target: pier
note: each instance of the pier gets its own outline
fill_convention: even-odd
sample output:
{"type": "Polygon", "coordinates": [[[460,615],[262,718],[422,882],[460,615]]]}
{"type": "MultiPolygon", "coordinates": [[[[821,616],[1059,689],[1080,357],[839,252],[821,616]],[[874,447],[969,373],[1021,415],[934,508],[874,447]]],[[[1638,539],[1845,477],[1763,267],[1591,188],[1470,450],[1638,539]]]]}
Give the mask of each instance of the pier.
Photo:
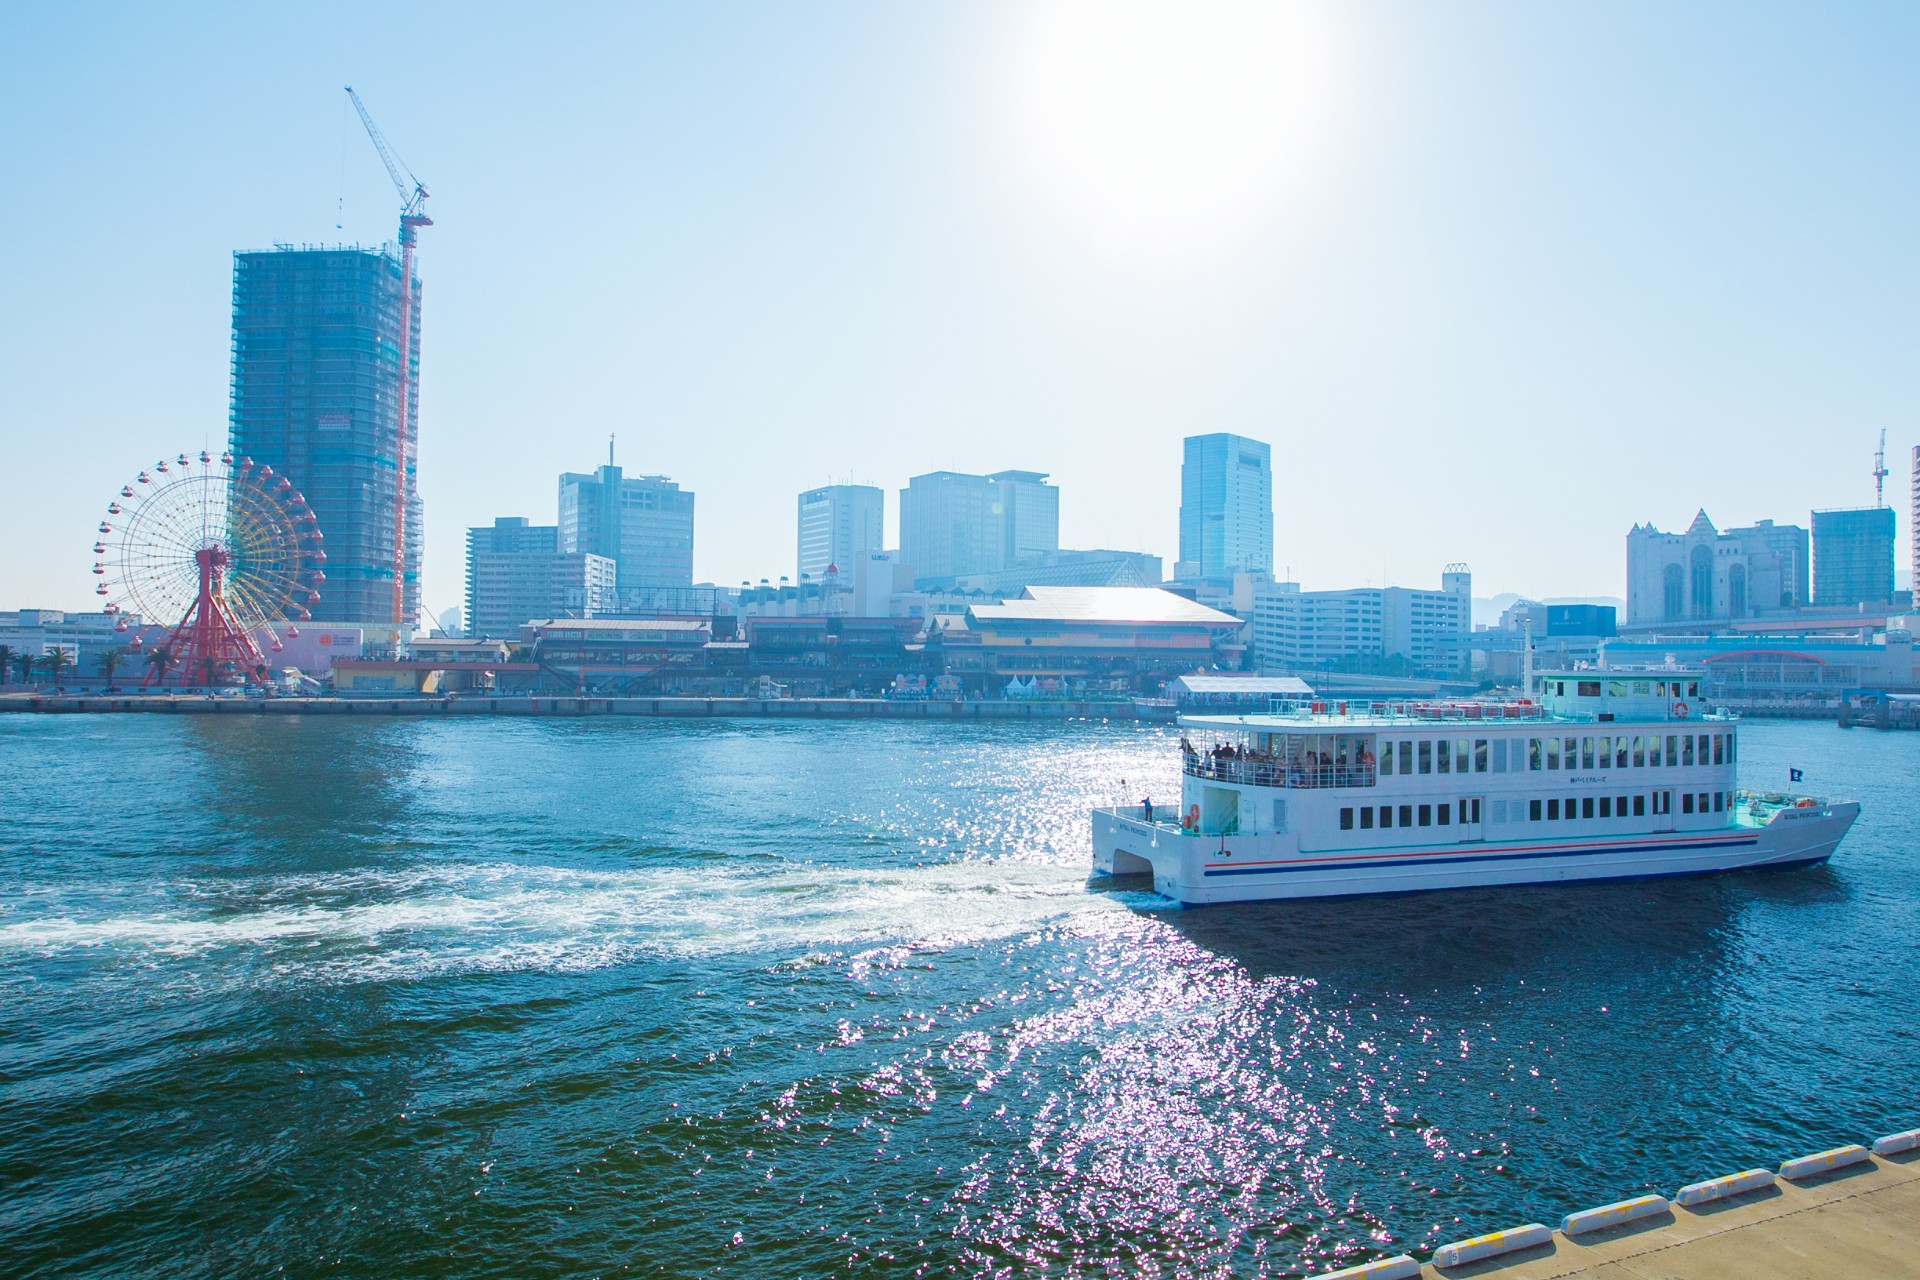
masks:
{"type": "Polygon", "coordinates": [[[22,694],[0,696],[0,712],[59,714],[320,715],[577,717],[608,716],[689,719],[718,718],[798,719],[1015,720],[1142,719],[1132,702],[1047,699],[1017,700],[695,697],[617,697],[582,695],[494,696],[232,697],[197,694],[22,694]]]}
{"type": "Polygon", "coordinates": [[[1764,1276],[1776,1280],[1826,1280],[1834,1276],[1920,1277],[1920,1151],[1911,1145],[1920,1135],[1912,1131],[1874,1143],[1874,1153],[1856,1145],[1784,1162],[1778,1174],[1763,1169],[1682,1188],[1673,1201],[1654,1195],[1566,1215],[1557,1231],[1537,1222],[1442,1246],[1425,1265],[1405,1255],[1320,1274],[1315,1280],[1404,1280],[1487,1276],[1499,1280],[1707,1280],[1764,1276]]]}

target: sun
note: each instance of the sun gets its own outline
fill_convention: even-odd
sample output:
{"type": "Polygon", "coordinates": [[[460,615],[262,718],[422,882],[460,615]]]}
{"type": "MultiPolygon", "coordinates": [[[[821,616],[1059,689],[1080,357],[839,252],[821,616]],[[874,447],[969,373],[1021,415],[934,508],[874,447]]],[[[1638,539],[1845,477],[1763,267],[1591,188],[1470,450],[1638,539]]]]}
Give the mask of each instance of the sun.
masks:
{"type": "Polygon", "coordinates": [[[1023,11],[1013,70],[1013,126],[1032,182],[1071,233],[1108,252],[1133,257],[1190,258],[1220,251],[1256,232],[1306,179],[1305,166],[1323,138],[1332,58],[1323,11],[1306,5],[1215,0],[1153,4],[1138,0],[1044,0],[1023,11]]]}

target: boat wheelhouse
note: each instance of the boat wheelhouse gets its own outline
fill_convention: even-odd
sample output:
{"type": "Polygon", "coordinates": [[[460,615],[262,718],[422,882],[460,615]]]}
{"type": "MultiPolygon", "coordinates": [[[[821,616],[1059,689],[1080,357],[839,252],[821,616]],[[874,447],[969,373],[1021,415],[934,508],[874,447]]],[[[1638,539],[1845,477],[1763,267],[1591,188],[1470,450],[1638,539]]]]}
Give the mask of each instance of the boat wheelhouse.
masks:
{"type": "Polygon", "coordinates": [[[1856,804],[1744,792],[1737,787],[1738,719],[1702,706],[1699,671],[1660,668],[1546,673],[1536,701],[1433,703],[1312,703],[1291,713],[1182,716],[1183,789],[1179,809],[1099,808],[1093,815],[1094,866],[1109,874],[1152,873],[1156,892],[1185,903],[1414,891],[1440,888],[1644,877],[1816,862],[1830,856],[1859,811],[1856,804]]]}

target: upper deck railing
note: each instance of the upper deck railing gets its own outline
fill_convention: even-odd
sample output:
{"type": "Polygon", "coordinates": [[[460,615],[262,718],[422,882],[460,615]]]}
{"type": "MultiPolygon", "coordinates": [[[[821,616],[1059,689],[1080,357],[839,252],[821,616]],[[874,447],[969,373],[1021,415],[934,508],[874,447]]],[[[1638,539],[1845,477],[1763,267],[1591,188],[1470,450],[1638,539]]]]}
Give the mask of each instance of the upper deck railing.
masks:
{"type": "MultiPolygon", "coordinates": [[[[1736,717],[1719,711],[1694,711],[1689,715],[1660,714],[1648,706],[1610,713],[1604,722],[1597,713],[1554,710],[1543,703],[1527,701],[1507,703],[1475,702],[1323,701],[1260,714],[1261,721],[1287,725],[1394,727],[1413,727],[1436,724],[1471,724],[1545,722],[1564,723],[1630,723],[1703,721],[1722,722],[1736,717]]],[[[1202,711],[1195,719],[1212,719],[1202,711]]],[[[1231,718],[1231,713],[1222,713],[1221,719],[1231,718]]]]}
{"type": "Polygon", "coordinates": [[[1331,765],[1300,761],[1279,761],[1263,757],[1187,754],[1183,769],[1186,775],[1248,785],[1295,789],[1322,789],[1375,786],[1375,767],[1368,765],[1331,765]]]}

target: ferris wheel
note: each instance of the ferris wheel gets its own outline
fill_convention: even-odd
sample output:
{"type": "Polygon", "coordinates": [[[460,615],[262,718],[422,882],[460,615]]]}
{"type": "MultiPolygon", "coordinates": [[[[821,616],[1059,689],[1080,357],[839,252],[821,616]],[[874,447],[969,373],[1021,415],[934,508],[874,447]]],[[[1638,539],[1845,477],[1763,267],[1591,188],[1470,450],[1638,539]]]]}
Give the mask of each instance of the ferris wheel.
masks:
{"type": "MultiPolygon", "coordinates": [[[[324,581],[322,535],[309,505],[288,479],[249,458],[203,451],[195,458],[183,453],[138,474],[109,505],[94,545],[96,588],[120,633],[130,632],[129,615],[173,628],[160,648],[165,657],[149,660],[145,683],[213,684],[264,680],[268,654],[282,650],[282,636],[297,636],[324,581]]],[[[128,647],[152,651],[135,631],[128,647]]]]}

